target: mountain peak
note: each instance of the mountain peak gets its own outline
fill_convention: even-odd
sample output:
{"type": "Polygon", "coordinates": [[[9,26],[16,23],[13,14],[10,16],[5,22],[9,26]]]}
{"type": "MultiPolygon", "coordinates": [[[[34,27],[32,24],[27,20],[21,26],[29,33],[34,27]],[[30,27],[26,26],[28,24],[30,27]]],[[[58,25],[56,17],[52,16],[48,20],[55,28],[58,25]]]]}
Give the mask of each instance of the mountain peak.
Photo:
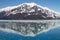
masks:
{"type": "Polygon", "coordinates": [[[38,5],[36,3],[32,2],[30,3],[24,3],[22,4],[33,5],[38,5]]]}
{"type": "MultiPolygon", "coordinates": [[[[53,19],[53,18],[60,18],[60,14],[57,13],[58,13],[46,7],[44,7],[40,5],[37,5],[36,3],[22,3],[22,4],[15,6],[6,7],[6,8],[0,9],[0,13],[6,14],[4,16],[6,15],[7,16],[10,18],[10,17],[12,18],[12,17],[15,17],[16,16],[17,18],[16,19],[18,18],[18,19],[20,19],[20,17],[24,17],[22,19],[26,18],[25,19],[33,19],[34,18],[34,19],[53,19]],[[11,16],[13,16],[11,17],[11,16]],[[18,16],[19,15],[19,16],[18,16]],[[17,16],[18,16],[18,17],[17,16]],[[32,17],[31,17],[32,16],[32,17]]],[[[1,14],[2,15],[2,14],[1,14]]]]}
{"type": "Polygon", "coordinates": [[[18,7],[22,5],[28,5],[32,6],[37,5],[36,3],[32,2],[30,3],[23,3],[19,5],[15,6],[10,6],[0,9],[0,11],[7,11],[18,7]]]}
{"type": "Polygon", "coordinates": [[[6,11],[13,9],[21,6],[22,5],[28,5],[32,7],[35,6],[41,7],[40,8],[52,11],[53,10],[48,9],[50,8],[44,7],[33,2],[30,3],[23,3],[19,5],[15,6],[9,6],[5,8],[0,9],[0,11],[6,10],[4,11],[8,10],[6,11]]]}
{"type": "Polygon", "coordinates": [[[19,5],[15,6],[9,6],[5,8],[0,9],[0,13],[2,11],[7,11],[20,7],[26,5],[30,7],[35,7],[33,6],[41,7],[38,9],[48,10],[48,11],[57,13],[59,12],[56,12],[46,7],[44,7],[33,2],[29,3],[23,3],[19,5]]]}
{"type": "Polygon", "coordinates": [[[55,11],[48,9],[50,8],[44,7],[33,2],[29,3],[23,3],[19,5],[15,6],[9,6],[5,8],[0,9],[0,11],[7,11],[11,10],[15,8],[17,8],[23,5],[23,6],[26,5],[28,6],[29,4],[30,7],[37,6],[41,8],[41,9],[48,10],[54,12],[55,12],[55,11]]]}

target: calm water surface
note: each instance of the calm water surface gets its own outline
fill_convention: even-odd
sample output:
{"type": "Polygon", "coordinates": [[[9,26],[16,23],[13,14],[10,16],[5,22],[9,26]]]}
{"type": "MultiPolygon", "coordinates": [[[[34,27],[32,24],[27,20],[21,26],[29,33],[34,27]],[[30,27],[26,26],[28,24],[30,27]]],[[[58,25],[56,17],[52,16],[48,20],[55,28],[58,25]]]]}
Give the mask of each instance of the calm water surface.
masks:
{"type": "Polygon", "coordinates": [[[15,22],[9,21],[11,22],[4,21],[0,21],[0,40],[60,40],[60,21],[56,20],[58,21],[53,20],[55,21],[48,20],[50,21],[47,20],[43,21],[39,21],[35,20],[37,21],[18,21],[20,22],[16,21],[18,22],[13,21],[15,22]]]}

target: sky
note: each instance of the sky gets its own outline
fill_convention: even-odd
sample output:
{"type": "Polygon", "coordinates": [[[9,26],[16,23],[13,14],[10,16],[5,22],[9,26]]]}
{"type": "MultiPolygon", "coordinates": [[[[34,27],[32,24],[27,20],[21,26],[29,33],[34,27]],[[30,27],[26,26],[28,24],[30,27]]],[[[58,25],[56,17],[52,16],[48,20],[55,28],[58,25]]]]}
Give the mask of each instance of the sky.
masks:
{"type": "Polygon", "coordinates": [[[4,8],[8,6],[14,6],[19,5],[23,3],[28,3],[33,2],[39,5],[41,5],[49,8],[57,12],[60,12],[60,0],[0,0],[0,8],[4,8]]]}

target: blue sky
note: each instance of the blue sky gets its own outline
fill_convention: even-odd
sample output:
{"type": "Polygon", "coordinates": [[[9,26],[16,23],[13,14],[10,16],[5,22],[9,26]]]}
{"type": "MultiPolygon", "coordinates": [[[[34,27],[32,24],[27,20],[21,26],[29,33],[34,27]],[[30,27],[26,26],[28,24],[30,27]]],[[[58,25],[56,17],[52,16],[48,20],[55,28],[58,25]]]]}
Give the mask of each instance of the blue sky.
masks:
{"type": "Polygon", "coordinates": [[[60,0],[0,0],[0,8],[3,8],[9,6],[19,5],[23,3],[27,3],[26,2],[28,3],[33,2],[38,4],[49,8],[55,11],[60,12],[60,0]]]}

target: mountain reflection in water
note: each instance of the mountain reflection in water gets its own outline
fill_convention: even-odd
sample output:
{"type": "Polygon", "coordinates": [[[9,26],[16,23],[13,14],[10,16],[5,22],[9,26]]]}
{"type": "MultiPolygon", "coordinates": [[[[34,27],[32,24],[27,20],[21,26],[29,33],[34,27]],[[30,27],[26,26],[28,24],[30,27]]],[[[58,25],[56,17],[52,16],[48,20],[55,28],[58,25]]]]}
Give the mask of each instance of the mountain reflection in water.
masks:
{"type": "Polygon", "coordinates": [[[56,27],[60,25],[60,22],[55,22],[49,21],[47,22],[44,21],[40,22],[0,22],[0,30],[6,31],[7,29],[8,32],[12,30],[14,31],[10,33],[13,33],[14,32],[21,35],[28,36],[36,36],[37,34],[41,34],[41,33],[49,31],[51,29],[56,27]],[[9,30],[8,31],[8,29],[9,29],[9,30]]]}

